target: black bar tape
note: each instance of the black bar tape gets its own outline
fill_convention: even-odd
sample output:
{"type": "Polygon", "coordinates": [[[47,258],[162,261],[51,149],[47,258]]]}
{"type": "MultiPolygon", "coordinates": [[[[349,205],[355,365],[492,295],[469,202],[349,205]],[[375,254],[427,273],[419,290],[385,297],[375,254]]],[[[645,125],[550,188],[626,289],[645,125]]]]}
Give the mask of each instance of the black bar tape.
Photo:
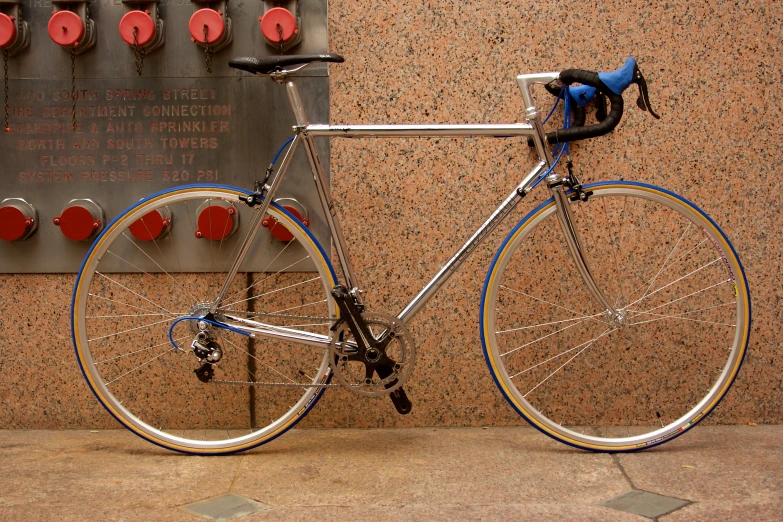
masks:
{"type": "Polygon", "coordinates": [[[547,134],[547,141],[551,144],[574,141],[598,137],[609,133],[619,124],[622,117],[624,105],[622,96],[614,94],[600,79],[597,73],[578,69],[568,69],[560,73],[559,80],[566,85],[577,83],[594,87],[609,98],[611,109],[606,118],[601,123],[585,126],[577,126],[566,129],[561,129],[547,134]]]}
{"type": "Polygon", "coordinates": [[[573,111],[574,115],[574,119],[572,123],[572,127],[581,127],[585,125],[586,119],[586,111],[585,107],[576,106],[573,111]]]}

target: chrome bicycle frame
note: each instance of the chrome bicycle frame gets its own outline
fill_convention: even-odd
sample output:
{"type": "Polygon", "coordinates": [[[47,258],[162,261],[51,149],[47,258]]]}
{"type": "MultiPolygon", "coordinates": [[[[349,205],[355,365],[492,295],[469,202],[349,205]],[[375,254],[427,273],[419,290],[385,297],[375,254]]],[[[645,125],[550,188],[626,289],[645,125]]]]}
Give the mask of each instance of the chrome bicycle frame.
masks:
{"type": "MultiPolygon", "coordinates": [[[[298,143],[302,142],[311,168],[319,197],[342,269],[345,281],[353,296],[361,302],[359,282],[354,272],[327,180],[318,156],[314,138],[319,137],[341,137],[345,138],[368,137],[532,137],[540,159],[538,163],[432,279],[397,316],[401,321],[406,322],[416,315],[474,251],[532,188],[537,179],[552,167],[553,159],[546,145],[546,135],[538,111],[533,103],[531,85],[550,83],[558,78],[559,73],[548,73],[520,75],[517,79],[526,107],[525,115],[526,123],[500,124],[398,125],[331,125],[309,124],[296,85],[284,72],[272,76],[275,81],[285,84],[290,102],[297,124],[294,128],[296,135],[271,185],[266,188],[265,200],[252,224],[253,228],[241,250],[213,307],[218,308],[248,249],[249,244],[260,227],[261,217],[266,211],[289,166],[292,153],[298,143]]],[[[558,221],[577,270],[590,291],[610,315],[616,315],[616,311],[595,282],[586,259],[580,238],[574,225],[567,197],[554,183],[547,183],[555,202],[558,221]]],[[[298,331],[239,318],[229,317],[233,326],[254,335],[258,335],[318,346],[329,345],[330,339],[326,336],[298,331]]]]}

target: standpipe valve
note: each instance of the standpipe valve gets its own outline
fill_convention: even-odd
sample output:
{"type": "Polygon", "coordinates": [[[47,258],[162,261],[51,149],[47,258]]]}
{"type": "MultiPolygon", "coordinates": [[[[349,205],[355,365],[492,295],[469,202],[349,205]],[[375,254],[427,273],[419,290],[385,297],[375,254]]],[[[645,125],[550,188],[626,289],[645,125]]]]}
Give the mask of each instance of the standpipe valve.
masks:
{"type": "Polygon", "coordinates": [[[212,58],[214,54],[231,44],[233,37],[231,20],[228,15],[228,0],[220,0],[215,2],[195,0],[191,0],[194,10],[188,25],[192,41],[203,48],[205,53],[205,64],[207,72],[212,73],[212,58]]]}
{"type": "Polygon", "coordinates": [[[121,0],[127,11],[120,21],[119,32],[123,41],[130,46],[133,52],[137,74],[141,76],[146,55],[162,47],[165,41],[165,34],[163,20],[161,19],[159,6],[160,0],[139,1],[127,0],[121,0]]]}
{"type": "Polygon", "coordinates": [[[10,132],[8,95],[9,89],[9,58],[18,54],[30,46],[30,35],[27,24],[22,18],[22,12],[23,0],[0,0],[0,50],[2,50],[3,68],[3,97],[4,101],[3,110],[5,132],[10,132]]]}

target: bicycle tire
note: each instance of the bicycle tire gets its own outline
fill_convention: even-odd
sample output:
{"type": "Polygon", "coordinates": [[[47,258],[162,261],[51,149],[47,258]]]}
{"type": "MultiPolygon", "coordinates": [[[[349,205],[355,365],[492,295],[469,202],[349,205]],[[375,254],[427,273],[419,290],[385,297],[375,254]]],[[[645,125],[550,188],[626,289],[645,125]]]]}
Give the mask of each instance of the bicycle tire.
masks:
{"type": "Polygon", "coordinates": [[[742,264],[727,237],[708,215],[681,196],[654,186],[638,182],[615,181],[587,185],[584,190],[593,191],[589,201],[570,204],[596,282],[623,317],[612,321],[588,292],[573,264],[558,226],[552,198],[529,213],[508,235],[490,265],[482,294],[480,324],[484,357],[497,386],[511,406],[535,428],[560,442],[590,451],[625,452],[647,449],[672,440],[702,421],[724,398],[739,371],[747,349],[751,319],[750,293],[742,264]]]}
{"type": "MultiPolygon", "coordinates": [[[[132,205],[109,224],[92,245],[77,276],[72,299],[72,335],[77,359],[86,381],[100,403],[123,426],[152,443],[179,452],[204,455],[236,453],[269,442],[298,423],[318,401],[332,376],[327,348],[317,348],[258,337],[254,339],[213,325],[213,330],[223,354],[210,381],[202,383],[194,373],[201,363],[190,346],[198,330],[192,320],[177,321],[202,314],[217,294],[237,250],[254,210],[241,203],[238,197],[250,195],[246,190],[221,185],[191,185],[159,192],[132,205]],[[134,237],[131,224],[151,232],[143,218],[154,214],[170,216],[169,228],[156,239],[134,237]],[[220,215],[218,205],[227,210],[220,215]]],[[[216,317],[230,314],[329,335],[329,326],[339,313],[329,293],[337,279],[328,257],[312,233],[292,214],[273,202],[268,211],[270,231],[260,229],[216,317]],[[286,243],[272,238],[273,227],[285,227],[295,239],[286,243]]]]}

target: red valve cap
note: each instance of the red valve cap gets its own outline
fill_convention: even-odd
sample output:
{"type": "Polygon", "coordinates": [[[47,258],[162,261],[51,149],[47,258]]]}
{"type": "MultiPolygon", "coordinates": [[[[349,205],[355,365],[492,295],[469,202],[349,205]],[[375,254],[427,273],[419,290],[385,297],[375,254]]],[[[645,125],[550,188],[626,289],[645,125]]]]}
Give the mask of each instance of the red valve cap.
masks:
{"type": "Polygon", "coordinates": [[[55,219],[55,224],[58,224],[62,233],[69,239],[75,241],[82,241],[90,238],[100,226],[100,221],[96,219],[88,209],[81,206],[76,205],[67,207],[63,212],[62,215],[55,219]]]}
{"type": "Polygon", "coordinates": [[[155,23],[149,15],[143,11],[136,10],[126,13],[122,18],[119,25],[119,31],[122,38],[128,45],[134,45],[134,28],[137,32],[136,37],[136,42],[140,46],[145,46],[153,40],[156,28],[155,23]]]}
{"type": "Polygon", "coordinates": [[[17,27],[15,21],[8,15],[0,13],[0,49],[7,48],[11,46],[16,41],[17,33],[17,27]]]}
{"type": "Polygon", "coordinates": [[[156,239],[161,236],[170,223],[169,219],[165,218],[159,211],[153,210],[130,225],[129,229],[134,237],[141,241],[151,241],[156,239]]]}
{"type": "Polygon", "coordinates": [[[232,216],[236,213],[235,207],[225,207],[217,205],[210,205],[203,209],[199,214],[197,220],[198,228],[196,232],[196,237],[220,241],[231,235],[234,229],[234,221],[232,216]]]}
{"type": "Polygon", "coordinates": [[[190,19],[189,24],[189,30],[192,38],[199,43],[204,43],[205,39],[205,27],[207,32],[206,37],[207,44],[213,44],[219,41],[223,35],[225,30],[225,25],[222,16],[215,10],[208,8],[204,8],[195,12],[190,19]]]}
{"type": "Polygon", "coordinates": [[[0,208],[0,239],[7,241],[15,241],[21,239],[27,232],[29,228],[33,225],[33,221],[29,218],[18,208],[14,206],[5,206],[0,208]]]}
{"type": "Polygon", "coordinates": [[[85,31],[83,20],[76,13],[69,11],[58,11],[52,15],[48,25],[48,32],[53,41],[59,45],[69,47],[76,46],[83,38],[85,31]]]}
{"type": "Polygon", "coordinates": [[[291,12],[284,8],[280,7],[275,7],[266,12],[260,20],[260,24],[262,32],[268,41],[279,44],[282,32],[282,41],[284,43],[292,39],[298,32],[296,25],[296,20],[291,12]]]}

